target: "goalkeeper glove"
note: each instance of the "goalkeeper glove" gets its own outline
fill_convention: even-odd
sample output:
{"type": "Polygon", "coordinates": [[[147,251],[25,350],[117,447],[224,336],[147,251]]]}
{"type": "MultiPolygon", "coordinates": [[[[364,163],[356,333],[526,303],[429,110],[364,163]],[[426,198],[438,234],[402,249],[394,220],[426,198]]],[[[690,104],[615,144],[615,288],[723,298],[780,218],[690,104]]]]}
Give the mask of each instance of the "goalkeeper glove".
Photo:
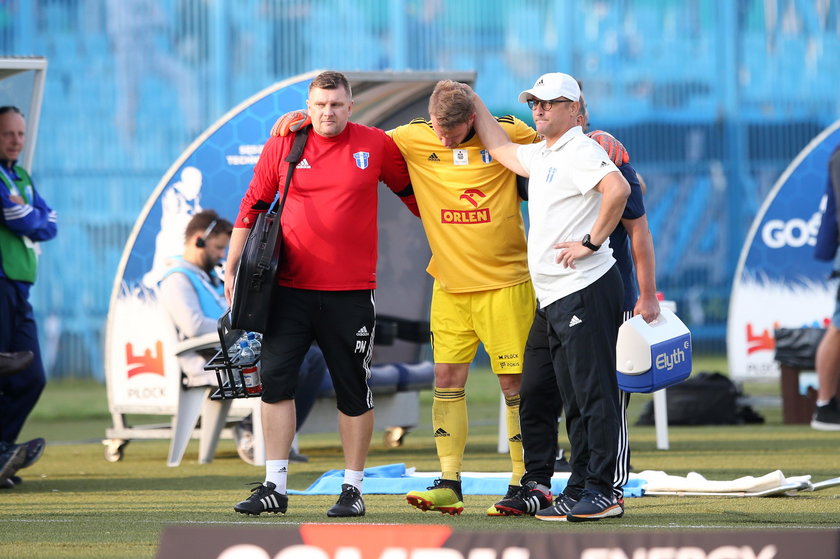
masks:
{"type": "Polygon", "coordinates": [[[291,132],[293,133],[310,124],[311,120],[307,112],[299,110],[295,110],[286,113],[277,120],[270,131],[271,136],[275,136],[285,137],[291,132]]]}
{"type": "Polygon", "coordinates": [[[599,143],[616,166],[620,166],[630,161],[629,154],[623,144],[610,134],[604,131],[598,130],[586,134],[591,138],[599,143]]]}

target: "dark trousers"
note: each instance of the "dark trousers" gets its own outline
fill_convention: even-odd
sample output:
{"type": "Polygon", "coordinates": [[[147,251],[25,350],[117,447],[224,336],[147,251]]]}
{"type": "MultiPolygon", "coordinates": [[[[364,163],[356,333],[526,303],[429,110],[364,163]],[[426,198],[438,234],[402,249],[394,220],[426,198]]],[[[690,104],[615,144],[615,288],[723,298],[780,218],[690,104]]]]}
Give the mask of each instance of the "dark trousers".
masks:
{"type": "MultiPolygon", "coordinates": [[[[563,402],[552,363],[547,334],[547,323],[544,310],[538,308],[525,346],[522,379],[520,410],[520,424],[523,437],[523,450],[526,473],[522,476],[522,484],[532,481],[550,487],[559,448],[558,441],[558,421],[563,412],[563,402]]],[[[629,404],[630,394],[619,389],[619,399],[621,407],[617,462],[613,483],[613,492],[617,499],[623,497],[623,487],[629,479],[630,463],[630,453],[626,410],[629,404]]],[[[633,311],[624,311],[625,319],[629,318],[633,311]]]]}
{"type": "Polygon", "coordinates": [[[37,335],[37,326],[34,319],[33,310],[28,300],[30,285],[0,277],[0,351],[7,352],[31,350],[34,355],[33,361],[27,369],[15,375],[0,378],[0,442],[15,443],[29,414],[35,406],[46,382],[37,335]]]}
{"type": "MultiPolygon", "coordinates": [[[[617,462],[622,411],[615,372],[617,335],[622,316],[623,286],[618,270],[614,265],[606,274],[590,285],[548,305],[545,309],[549,349],[566,419],[567,430],[572,449],[571,465],[572,471],[566,490],[567,495],[577,498],[584,489],[592,489],[606,495],[612,495],[617,462]]],[[[523,430],[523,441],[527,435],[523,430]]]]}

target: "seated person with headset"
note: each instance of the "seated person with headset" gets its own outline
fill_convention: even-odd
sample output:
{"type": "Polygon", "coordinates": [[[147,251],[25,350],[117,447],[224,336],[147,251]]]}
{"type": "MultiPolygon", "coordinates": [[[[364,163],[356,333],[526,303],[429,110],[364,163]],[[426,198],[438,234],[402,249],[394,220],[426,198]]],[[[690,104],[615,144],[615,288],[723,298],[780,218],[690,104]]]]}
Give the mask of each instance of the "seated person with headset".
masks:
{"type": "MultiPolygon", "coordinates": [[[[194,215],[186,227],[183,257],[171,258],[159,284],[158,296],[176,328],[180,341],[217,331],[217,320],[227,309],[222,280],[216,272],[217,265],[225,256],[232,229],[231,223],[220,217],[214,210],[205,210],[194,215]]],[[[298,429],[302,423],[315,401],[326,367],[319,348],[312,347],[300,372],[307,381],[301,383],[295,402],[298,410],[298,429]]],[[[179,364],[184,374],[184,384],[188,387],[215,385],[217,381],[215,371],[205,371],[204,366],[217,350],[211,350],[187,352],[179,356],[179,364]]],[[[253,463],[252,437],[248,436],[251,424],[249,416],[235,430],[238,452],[244,461],[253,463]]]]}

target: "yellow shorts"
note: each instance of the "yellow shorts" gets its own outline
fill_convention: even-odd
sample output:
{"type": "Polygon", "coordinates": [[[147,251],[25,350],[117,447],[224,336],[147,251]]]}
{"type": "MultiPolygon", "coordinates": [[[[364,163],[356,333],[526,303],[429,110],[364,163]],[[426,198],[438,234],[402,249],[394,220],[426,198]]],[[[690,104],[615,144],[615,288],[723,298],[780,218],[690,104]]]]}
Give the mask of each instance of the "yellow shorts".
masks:
{"type": "Polygon", "coordinates": [[[523,352],[536,308],[535,294],[530,280],[520,284],[495,290],[467,293],[446,293],[435,281],[431,304],[431,329],[435,363],[471,363],[480,341],[489,355],[493,372],[497,374],[520,374],[522,370],[523,352]]]}

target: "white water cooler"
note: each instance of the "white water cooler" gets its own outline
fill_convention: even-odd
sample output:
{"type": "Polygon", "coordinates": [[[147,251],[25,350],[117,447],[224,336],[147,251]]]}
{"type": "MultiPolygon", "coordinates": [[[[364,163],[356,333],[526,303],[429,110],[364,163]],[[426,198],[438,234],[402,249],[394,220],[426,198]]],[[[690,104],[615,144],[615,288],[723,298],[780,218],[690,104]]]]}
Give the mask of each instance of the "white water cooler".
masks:
{"type": "Polygon", "coordinates": [[[692,366],[692,348],[690,332],[683,322],[670,310],[663,307],[660,315],[653,323],[647,324],[640,314],[623,323],[619,329],[616,354],[618,382],[619,388],[627,392],[650,393],[683,381],[690,375],[692,366]]]}

